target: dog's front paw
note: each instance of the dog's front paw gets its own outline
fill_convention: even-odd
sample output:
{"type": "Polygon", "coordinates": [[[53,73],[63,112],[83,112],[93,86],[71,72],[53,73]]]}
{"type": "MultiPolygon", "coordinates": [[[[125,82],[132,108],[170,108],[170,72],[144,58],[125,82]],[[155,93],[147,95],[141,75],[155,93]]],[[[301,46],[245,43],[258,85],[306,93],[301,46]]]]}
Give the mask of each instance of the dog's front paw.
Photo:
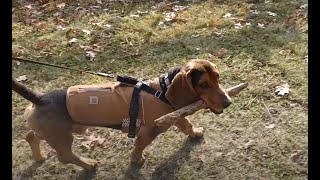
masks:
{"type": "Polygon", "coordinates": [[[41,151],[39,155],[34,155],[34,157],[35,161],[39,162],[43,162],[47,159],[47,155],[43,152],[41,151]]]}
{"type": "Polygon", "coordinates": [[[80,158],[84,163],[83,169],[84,167],[84,169],[89,171],[93,171],[97,168],[98,162],[98,161],[92,159],[84,158],[80,157],[80,158]]]}
{"type": "Polygon", "coordinates": [[[193,133],[191,134],[190,135],[191,138],[202,138],[203,137],[203,133],[204,129],[203,127],[198,127],[200,128],[193,128],[193,133]]]}
{"type": "Polygon", "coordinates": [[[131,160],[131,164],[135,166],[140,167],[144,164],[145,160],[145,153],[141,153],[143,154],[139,157],[135,157],[133,156],[131,160]]]}

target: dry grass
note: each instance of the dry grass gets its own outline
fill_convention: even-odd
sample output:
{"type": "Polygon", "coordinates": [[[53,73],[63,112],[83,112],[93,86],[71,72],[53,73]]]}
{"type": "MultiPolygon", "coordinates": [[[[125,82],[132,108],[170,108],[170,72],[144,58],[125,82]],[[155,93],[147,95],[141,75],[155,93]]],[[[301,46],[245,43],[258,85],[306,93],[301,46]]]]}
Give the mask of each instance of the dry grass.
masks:
{"type": "MultiPolygon", "coordinates": [[[[159,29],[158,23],[164,19],[162,12],[144,14],[138,17],[131,15],[148,10],[157,3],[153,1],[126,4],[106,1],[102,8],[87,14],[76,11],[78,1],[73,1],[65,6],[61,20],[57,20],[54,15],[58,10],[50,11],[35,4],[29,9],[24,6],[31,3],[24,1],[14,2],[13,17],[13,53],[17,55],[81,69],[124,74],[141,78],[149,78],[157,76],[171,67],[183,64],[192,58],[211,58],[221,71],[221,83],[227,87],[243,82],[249,82],[249,88],[234,98],[234,102],[223,115],[217,116],[206,110],[201,110],[190,117],[194,125],[205,127],[205,138],[199,142],[191,141],[174,127],[170,128],[168,132],[162,134],[147,148],[148,156],[141,170],[129,166],[130,153],[133,147],[132,141],[118,131],[101,128],[91,128],[91,132],[96,135],[101,135],[107,138],[108,144],[105,148],[96,147],[93,151],[86,150],[77,139],[74,144],[75,153],[85,157],[89,157],[100,161],[99,168],[95,174],[87,174],[74,165],[63,165],[58,162],[54,151],[44,142],[43,146],[49,155],[49,159],[42,164],[36,163],[31,159],[31,151],[24,137],[28,129],[22,115],[28,102],[16,94],[12,94],[12,127],[12,161],[12,175],[18,179],[143,179],[303,179],[307,179],[307,143],[308,94],[307,63],[304,58],[307,54],[307,12],[299,7],[307,2],[306,0],[288,1],[255,1],[251,9],[261,12],[257,14],[247,13],[245,9],[252,5],[247,2],[227,0],[223,2],[213,1],[200,1],[196,3],[179,3],[190,8],[178,13],[178,20],[164,29],[159,29]],[[95,61],[91,63],[85,56],[85,52],[79,45],[94,45],[101,46],[95,61]],[[275,87],[284,83],[289,83],[291,92],[289,96],[279,97],[274,94],[275,87]],[[229,50],[225,56],[216,58],[210,56],[223,47],[229,50]],[[235,29],[234,25],[241,19],[252,24],[241,29],[235,29]],[[222,17],[227,13],[231,13],[239,20],[222,17]],[[69,46],[68,41],[74,37],[79,41],[69,46]],[[264,23],[265,29],[258,28],[256,23],[264,23]],[[65,30],[55,30],[57,25],[64,26],[65,30]],[[90,36],[82,31],[83,29],[91,30],[90,36]],[[276,13],[275,17],[268,15],[268,11],[276,13]],[[100,27],[99,22],[103,25],[108,24],[112,26],[100,27]],[[273,123],[275,128],[265,128],[273,123]],[[35,15],[36,11],[44,11],[39,15],[35,15]]],[[[13,77],[27,74],[28,80],[23,82],[29,87],[44,92],[77,84],[88,84],[108,81],[103,78],[28,64],[17,65],[13,62],[13,77]]],[[[86,8],[96,1],[87,1],[82,6],[86,8]]]]}

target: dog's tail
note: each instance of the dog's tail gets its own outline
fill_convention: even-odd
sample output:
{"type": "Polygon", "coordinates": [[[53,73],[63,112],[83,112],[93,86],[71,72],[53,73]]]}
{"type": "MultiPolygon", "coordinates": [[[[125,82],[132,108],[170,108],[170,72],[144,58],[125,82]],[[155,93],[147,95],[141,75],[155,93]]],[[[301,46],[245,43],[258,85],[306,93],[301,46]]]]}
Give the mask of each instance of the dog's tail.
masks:
{"type": "Polygon", "coordinates": [[[12,79],[12,90],[14,91],[26,99],[30,101],[35,104],[40,104],[41,102],[42,93],[36,92],[30,89],[23,85],[12,79]]]}

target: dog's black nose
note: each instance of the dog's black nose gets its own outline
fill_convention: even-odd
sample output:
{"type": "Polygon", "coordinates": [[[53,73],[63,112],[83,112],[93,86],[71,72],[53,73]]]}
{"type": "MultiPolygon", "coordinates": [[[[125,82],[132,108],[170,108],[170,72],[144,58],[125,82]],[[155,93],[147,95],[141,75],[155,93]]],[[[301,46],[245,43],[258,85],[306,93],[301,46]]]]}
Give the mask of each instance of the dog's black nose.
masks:
{"type": "Polygon", "coordinates": [[[228,99],[225,99],[223,102],[223,108],[226,108],[230,106],[232,102],[228,99]]]}

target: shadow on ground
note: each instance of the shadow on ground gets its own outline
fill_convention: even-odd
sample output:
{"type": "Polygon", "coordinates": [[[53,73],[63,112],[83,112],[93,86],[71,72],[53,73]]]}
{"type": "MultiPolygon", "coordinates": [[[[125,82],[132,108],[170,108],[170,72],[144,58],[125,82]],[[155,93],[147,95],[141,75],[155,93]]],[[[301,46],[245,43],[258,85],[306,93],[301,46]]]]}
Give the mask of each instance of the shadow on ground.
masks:
{"type": "Polygon", "coordinates": [[[194,140],[190,138],[188,138],[188,139],[184,146],[177,151],[177,152],[170,156],[162,163],[158,166],[156,168],[152,175],[152,180],[164,179],[168,180],[175,179],[175,174],[184,163],[190,159],[190,153],[196,146],[201,144],[204,140],[205,139],[198,139],[194,140]]]}
{"type": "Polygon", "coordinates": [[[17,175],[13,175],[13,179],[16,180],[27,180],[31,178],[31,176],[32,178],[37,169],[38,168],[43,165],[44,161],[42,162],[34,162],[30,165],[32,166],[27,167],[27,168],[20,171],[15,174],[17,175]]]}

